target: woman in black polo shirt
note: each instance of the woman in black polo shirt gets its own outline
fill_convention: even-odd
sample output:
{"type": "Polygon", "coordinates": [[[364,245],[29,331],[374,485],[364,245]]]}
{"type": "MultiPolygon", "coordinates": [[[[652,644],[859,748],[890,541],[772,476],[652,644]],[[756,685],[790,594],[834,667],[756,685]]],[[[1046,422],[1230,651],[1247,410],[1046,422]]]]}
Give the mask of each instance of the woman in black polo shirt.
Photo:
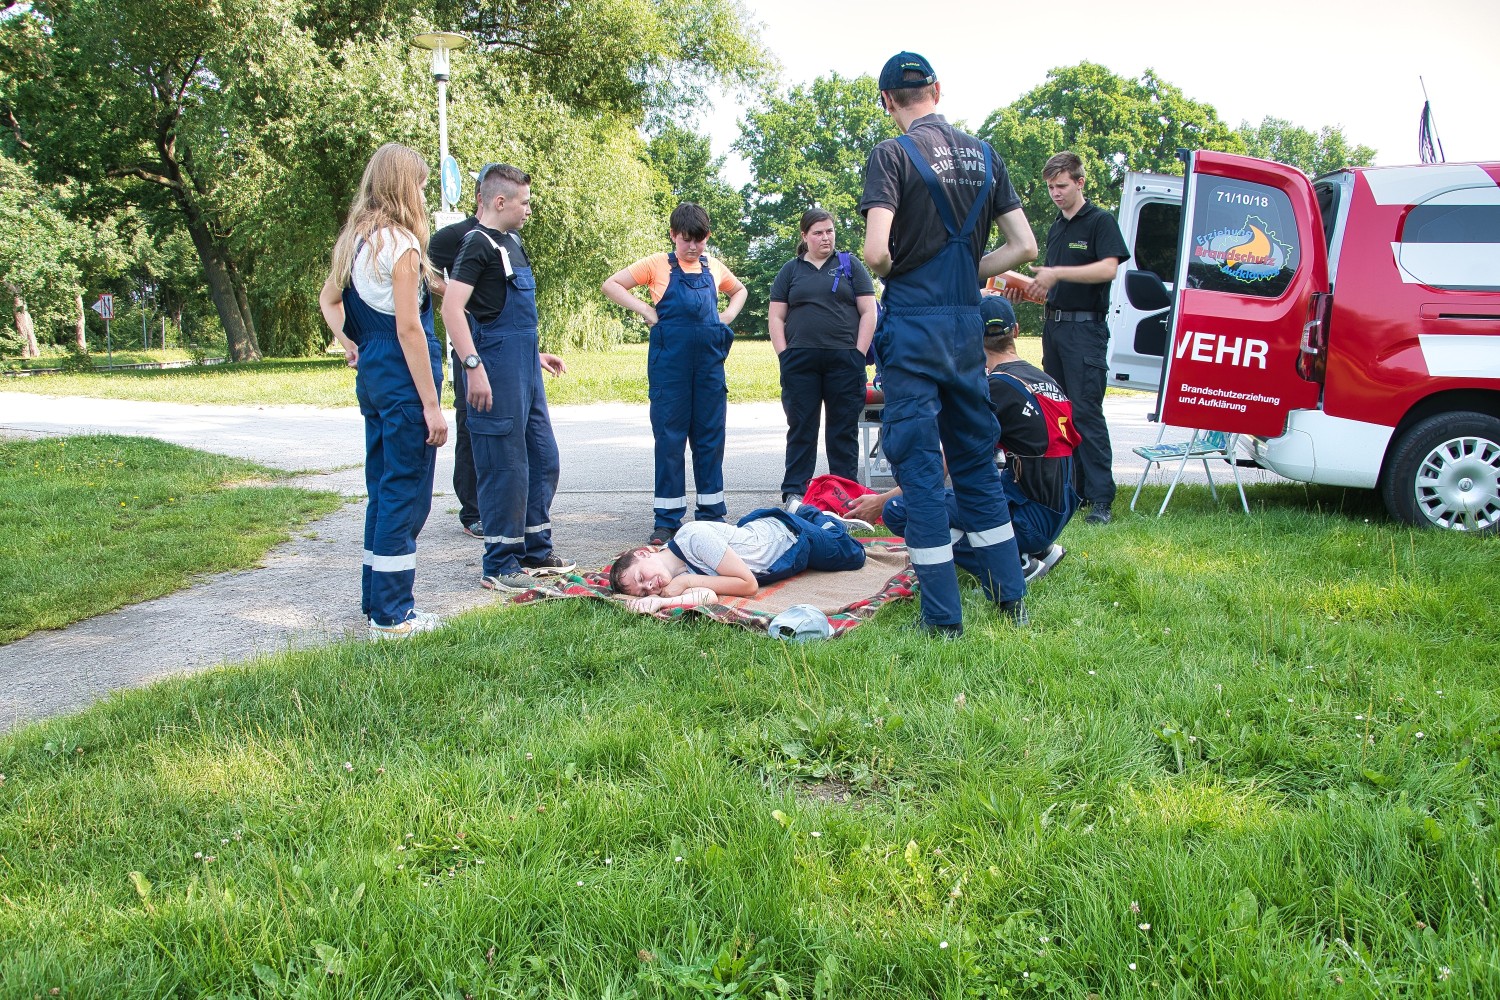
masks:
{"type": "Polygon", "coordinates": [[[770,289],[769,334],[779,358],[783,406],[788,423],[784,478],[781,489],[783,502],[801,498],[816,466],[820,411],[826,410],[825,446],[830,474],[854,480],[858,472],[858,419],[865,400],[866,354],[875,329],[876,307],[871,277],[858,257],[835,251],[835,224],[829,211],[813,208],[803,214],[800,229],[803,237],[796,256],[781,268],[770,289]]]}

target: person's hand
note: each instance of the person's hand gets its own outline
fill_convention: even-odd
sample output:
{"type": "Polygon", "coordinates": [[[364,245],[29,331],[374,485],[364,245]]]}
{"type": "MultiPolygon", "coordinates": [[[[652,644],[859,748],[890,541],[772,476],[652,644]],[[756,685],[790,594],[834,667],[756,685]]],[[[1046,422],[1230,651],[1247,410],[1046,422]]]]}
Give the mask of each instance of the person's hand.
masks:
{"type": "Polygon", "coordinates": [[[676,603],[685,607],[692,607],[718,603],[719,595],[709,587],[691,587],[676,599],[676,603]]]}
{"type": "Polygon", "coordinates": [[[1057,283],[1059,279],[1056,268],[1044,266],[1034,269],[1034,279],[1032,287],[1033,293],[1045,296],[1057,283]]]}
{"type": "Polygon", "coordinates": [[[567,371],[567,367],[563,359],[555,355],[542,352],[539,356],[542,368],[554,377],[559,376],[567,371]]]}
{"type": "Polygon", "coordinates": [[[667,598],[657,595],[648,595],[646,596],[638,597],[626,602],[626,607],[633,611],[641,613],[654,613],[662,608],[670,606],[675,603],[675,599],[667,598]]]}
{"type": "Polygon", "coordinates": [[[883,494],[876,493],[864,495],[855,499],[851,507],[846,511],[844,516],[858,519],[873,524],[880,520],[883,510],[885,499],[883,494]]]}
{"type": "Polygon", "coordinates": [[[653,327],[657,325],[659,321],[659,317],[655,308],[647,305],[641,315],[648,327],[653,327]]]}
{"type": "Polygon", "coordinates": [[[486,413],[492,408],[493,400],[493,395],[484,366],[482,364],[464,373],[467,386],[466,400],[469,408],[480,413],[486,413]]]}
{"type": "Polygon", "coordinates": [[[357,368],[358,364],[359,350],[357,345],[351,341],[347,341],[342,345],[344,350],[345,358],[347,367],[352,368],[357,368]]]}
{"type": "Polygon", "coordinates": [[[447,441],[448,429],[440,404],[435,403],[423,405],[423,414],[428,433],[426,441],[427,445],[434,447],[440,447],[447,441]]]}
{"type": "Polygon", "coordinates": [[[996,290],[996,293],[1013,303],[1018,303],[1024,301],[1026,297],[1022,288],[1008,284],[1003,287],[996,290]]]}

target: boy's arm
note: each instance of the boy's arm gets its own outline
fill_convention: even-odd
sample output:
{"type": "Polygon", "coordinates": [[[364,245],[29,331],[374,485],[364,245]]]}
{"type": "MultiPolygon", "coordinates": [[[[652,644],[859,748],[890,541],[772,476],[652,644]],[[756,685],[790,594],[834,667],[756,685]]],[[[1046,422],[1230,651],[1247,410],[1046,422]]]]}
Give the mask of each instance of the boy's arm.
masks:
{"type": "MultiPolygon", "coordinates": [[[[465,309],[473,291],[473,285],[452,278],[448,283],[441,307],[441,312],[445,327],[460,359],[477,352],[470,330],[465,309]]],[[[481,413],[488,412],[493,404],[492,390],[483,363],[477,367],[464,373],[467,390],[466,401],[468,406],[481,413]]]]}
{"type": "Polygon", "coordinates": [[[653,327],[659,322],[655,308],[635,295],[632,290],[639,284],[631,274],[631,269],[627,267],[615,273],[603,282],[601,289],[607,298],[624,308],[640,316],[647,325],[653,327]]]}
{"type": "Polygon", "coordinates": [[[692,573],[683,573],[673,578],[662,591],[662,596],[673,597],[680,595],[693,588],[706,588],[719,595],[749,597],[758,593],[759,586],[754,574],[739,555],[732,549],[727,549],[716,569],[716,575],[700,575],[692,573]]]}
{"type": "Polygon", "coordinates": [[[725,310],[719,314],[720,322],[726,325],[730,325],[738,315],[746,302],[748,297],[748,289],[742,283],[738,290],[733,293],[725,310]]]}

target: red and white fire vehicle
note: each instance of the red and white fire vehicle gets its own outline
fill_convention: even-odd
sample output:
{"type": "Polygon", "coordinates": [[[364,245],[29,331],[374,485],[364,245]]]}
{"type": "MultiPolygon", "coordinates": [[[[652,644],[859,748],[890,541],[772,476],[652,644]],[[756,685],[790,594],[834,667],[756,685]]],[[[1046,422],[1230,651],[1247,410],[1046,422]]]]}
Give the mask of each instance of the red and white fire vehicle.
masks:
{"type": "Polygon", "coordinates": [[[1239,433],[1252,462],[1295,481],[1379,489],[1392,516],[1412,524],[1475,532],[1500,531],[1500,163],[1439,164],[1345,169],[1313,180],[1291,166],[1237,155],[1198,150],[1187,155],[1186,177],[1127,176],[1119,218],[1134,258],[1116,279],[1111,311],[1111,370],[1114,383],[1159,391],[1159,418],[1169,425],[1239,433]]]}

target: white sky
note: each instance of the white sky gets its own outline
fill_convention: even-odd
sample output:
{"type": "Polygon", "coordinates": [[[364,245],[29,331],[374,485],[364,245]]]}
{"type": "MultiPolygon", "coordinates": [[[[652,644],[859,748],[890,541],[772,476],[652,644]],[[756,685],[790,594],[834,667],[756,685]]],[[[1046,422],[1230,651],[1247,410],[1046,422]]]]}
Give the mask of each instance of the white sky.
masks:
{"type": "MultiPolygon", "coordinates": [[[[1211,104],[1230,127],[1275,115],[1315,132],[1325,125],[1341,125],[1348,142],[1375,147],[1380,165],[1418,162],[1416,139],[1425,83],[1448,161],[1500,159],[1500,0],[1325,0],[1132,4],[1091,0],[1028,5],[932,0],[740,0],[763,28],[763,41],[783,65],[783,85],[806,83],[835,71],[845,76],[877,75],[886,58],[901,50],[916,51],[932,63],[944,90],[940,111],[977,129],[989,113],[1043,82],[1049,69],[1091,60],[1132,79],[1149,67],[1191,99],[1211,104]]],[[[706,122],[719,155],[737,138],[740,106],[722,96],[706,122]]],[[[736,186],[749,180],[748,170],[732,156],[728,173],[736,186]]]]}

